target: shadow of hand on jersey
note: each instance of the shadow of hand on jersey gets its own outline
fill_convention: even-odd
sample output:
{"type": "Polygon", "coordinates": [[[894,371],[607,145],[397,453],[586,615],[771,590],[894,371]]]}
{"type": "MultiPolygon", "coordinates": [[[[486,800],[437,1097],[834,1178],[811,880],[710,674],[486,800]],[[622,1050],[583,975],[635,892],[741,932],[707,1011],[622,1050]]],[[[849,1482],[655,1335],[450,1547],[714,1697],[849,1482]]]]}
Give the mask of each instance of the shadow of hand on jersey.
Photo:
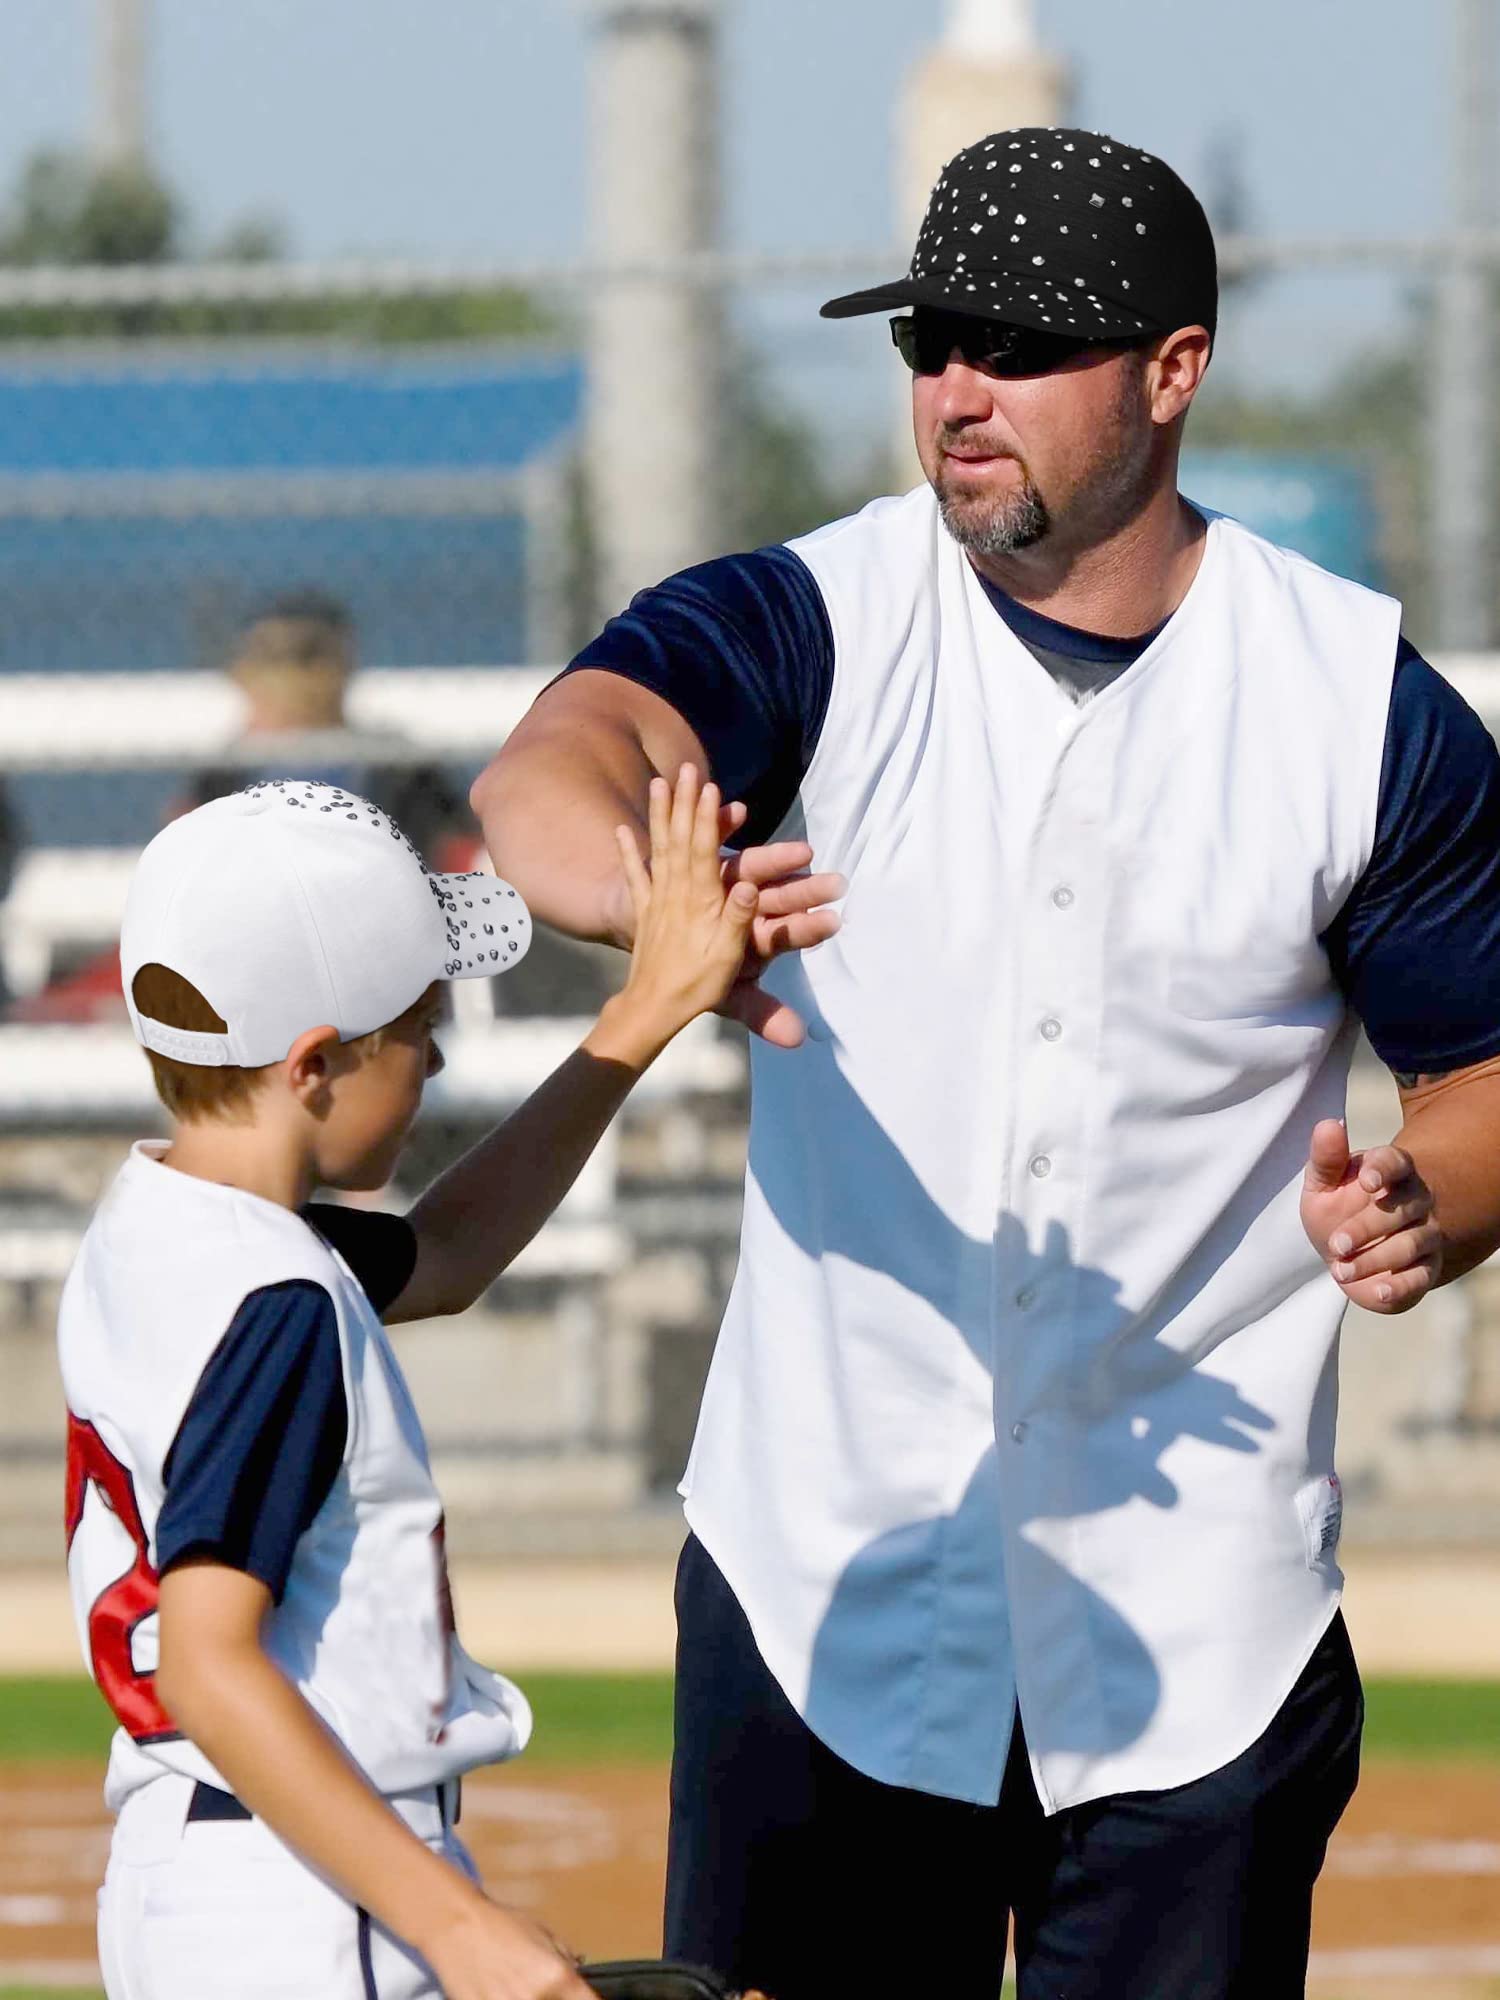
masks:
{"type": "MultiPolygon", "coordinates": [[[[1180,1349],[1163,1333],[1208,1277],[1185,1268],[1170,1293],[1132,1309],[1111,1273],[1075,1261],[1065,1229],[1052,1221],[1035,1249],[1020,1218],[1001,1213],[993,1243],[968,1236],[937,1204],[846,1078],[839,1092],[835,1167],[821,1178],[815,1215],[773,1144],[751,1159],[756,1183],[784,1229],[805,1251],[854,1264],[853,1285],[866,1287],[874,1326],[905,1310],[918,1330],[911,1365],[913,1424],[898,1449],[839,1441],[840,1457],[878,1461],[880,1493],[899,1511],[901,1480],[910,1479],[912,1513],[860,1550],[841,1573],[814,1642],[806,1714],[813,1729],[836,1746],[857,1714],[857,1735],[889,1729],[894,1743],[922,1726],[911,1693],[926,1672],[925,1627],[910,1611],[930,1593],[935,1563],[957,1584],[944,1608],[941,1643],[970,1657],[1009,1658],[1003,1606],[982,1584],[983,1571],[1002,1562],[1002,1520],[1007,1588],[1071,1634],[1085,1632],[1110,1700],[1026,1718],[1032,1750],[1107,1754],[1139,1739],[1157,1707],[1162,1683],[1148,1646],[1122,1613],[1068,1565],[1079,1520],[1123,1509],[1172,1510],[1181,1498],[1168,1458],[1180,1449],[1255,1454],[1274,1420],[1204,1363],[1232,1327],[1213,1327],[1180,1349]],[[935,1385],[965,1379],[991,1396],[994,1419],[966,1468],[954,1456],[968,1452],[961,1433],[922,1436],[920,1410],[932,1410],[935,1385]],[[961,1494],[949,1512],[931,1512],[935,1454],[942,1486],[961,1494]],[[991,1287],[1003,1288],[996,1339],[987,1302],[991,1287]],[[911,1296],[907,1305],[890,1297],[891,1282],[911,1296]],[[1006,1380],[992,1380],[998,1352],[1006,1380]]],[[[1149,1512],[1135,1529],[1150,1562],[1149,1512]]],[[[838,1337],[858,1342],[861,1317],[857,1312],[838,1337]]]]}

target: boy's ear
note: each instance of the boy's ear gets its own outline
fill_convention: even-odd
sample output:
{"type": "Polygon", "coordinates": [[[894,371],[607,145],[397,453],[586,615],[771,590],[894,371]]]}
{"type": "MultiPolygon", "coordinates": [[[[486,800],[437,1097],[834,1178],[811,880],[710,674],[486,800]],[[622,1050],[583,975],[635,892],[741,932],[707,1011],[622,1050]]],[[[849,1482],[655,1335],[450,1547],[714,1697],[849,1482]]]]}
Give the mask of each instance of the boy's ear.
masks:
{"type": "Polygon", "coordinates": [[[296,1039],[283,1062],[283,1073],[293,1094],[305,1101],[324,1088],[331,1079],[337,1067],[337,1053],[341,1047],[337,1029],[326,1024],[305,1031],[296,1039]]]}

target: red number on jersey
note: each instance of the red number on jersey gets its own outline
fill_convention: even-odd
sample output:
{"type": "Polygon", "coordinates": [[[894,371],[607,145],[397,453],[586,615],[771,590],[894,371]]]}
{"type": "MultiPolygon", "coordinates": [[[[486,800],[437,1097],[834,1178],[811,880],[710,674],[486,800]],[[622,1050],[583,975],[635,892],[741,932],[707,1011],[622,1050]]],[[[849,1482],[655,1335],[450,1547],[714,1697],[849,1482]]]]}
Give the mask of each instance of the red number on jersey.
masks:
{"type": "Polygon", "coordinates": [[[155,1695],[154,1674],[138,1672],[133,1662],[132,1637],[137,1627],[157,1609],[159,1578],[149,1559],[148,1546],[134,1492],[132,1474],[110,1452],[94,1426],[70,1414],[68,1423],[65,1514],[69,1553],[82,1518],[88,1486],[94,1486],[135,1543],[135,1563],[100,1594],[88,1614],[89,1645],[95,1679],[118,1721],[136,1741],[150,1741],[179,1733],[155,1695]]]}

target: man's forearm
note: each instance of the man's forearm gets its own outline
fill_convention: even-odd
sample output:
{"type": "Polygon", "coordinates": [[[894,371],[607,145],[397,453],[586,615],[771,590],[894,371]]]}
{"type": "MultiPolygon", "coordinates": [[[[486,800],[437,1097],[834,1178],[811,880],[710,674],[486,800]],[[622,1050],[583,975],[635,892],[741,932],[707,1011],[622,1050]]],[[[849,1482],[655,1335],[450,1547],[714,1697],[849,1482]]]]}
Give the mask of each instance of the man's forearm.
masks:
{"type": "Polygon", "coordinates": [[[473,787],[471,798],[497,871],[517,887],[538,919],[570,935],[629,948],[634,926],[613,830],[622,824],[638,827],[645,843],[648,786],[653,775],[674,775],[684,761],[707,771],[707,759],[694,733],[666,702],[612,674],[584,670],[547,689],[473,787]]]}
{"type": "Polygon", "coordinates": [[[1395,1143],[1408,1152],[1434,1197],[1434,1214],[1443,1238],[1440,1283],[1472,1270],[1500,1248],[1500,1063],[1484,1065],[1446,1077],[1425,1078],[1402,1092],[1405,1121],[1395,1143]]]}
{"type": "Polygon", "coordinates": [[[536,918],[571,936],[628,947],[628,932],[621,927],[628,911],[613,830],[618,824],[644,825],[642,803],[652,770],[640,756],[637,789],[630,789],[625,774],[549,734],[514,751],[503,751],[476,783],[472,796],[497,872],[516,886],[536,918]]]}

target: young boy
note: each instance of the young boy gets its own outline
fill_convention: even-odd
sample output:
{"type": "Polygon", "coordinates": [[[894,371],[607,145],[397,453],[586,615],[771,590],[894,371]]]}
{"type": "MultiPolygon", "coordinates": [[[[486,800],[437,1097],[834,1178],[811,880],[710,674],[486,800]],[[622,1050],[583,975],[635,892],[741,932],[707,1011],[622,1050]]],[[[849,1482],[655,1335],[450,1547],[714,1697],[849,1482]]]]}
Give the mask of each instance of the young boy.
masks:
{"type": "Polygon", "coordinates": [[[141,857],[123,924],[122,963],[132,1019],[174,1123],[171,1141],[138,1143],[94,1217],[63,1295],[58,1336],[69,1414],[69,1574],[86,1660],[118,1720],[105,1796],[118,1817],[100,1907],[100,1955],[111,2000],[583,2000],[588,1989],[550,1937],[483,1894],[453,1829],[461,1773],[520,1752],[532,1722],[520,1691],[470,1660],[454,1635],[437,1498],[418,1422],[382,1324],[461,1310],[477,1299],[549,1217],[640,1073],[687,1022],[722,1000],[741,965],[757,892],[722,885],[718,794],[685,766],[675,787],[652,786],[650,874],[624,828],[619,841],[638,920],[628,979],[577,1052],[509,1119],[438,1180],[405,1218],[309,1203],[314,1190],[383,1187],[441,1057],[433,1041],[445,981],[508,970],[524,953],[530,925],[518,894],[496,877],[431,875],[394,823],[359,797],[322,784],[263,784],[203,806],[164,829],[141,857]]]}

